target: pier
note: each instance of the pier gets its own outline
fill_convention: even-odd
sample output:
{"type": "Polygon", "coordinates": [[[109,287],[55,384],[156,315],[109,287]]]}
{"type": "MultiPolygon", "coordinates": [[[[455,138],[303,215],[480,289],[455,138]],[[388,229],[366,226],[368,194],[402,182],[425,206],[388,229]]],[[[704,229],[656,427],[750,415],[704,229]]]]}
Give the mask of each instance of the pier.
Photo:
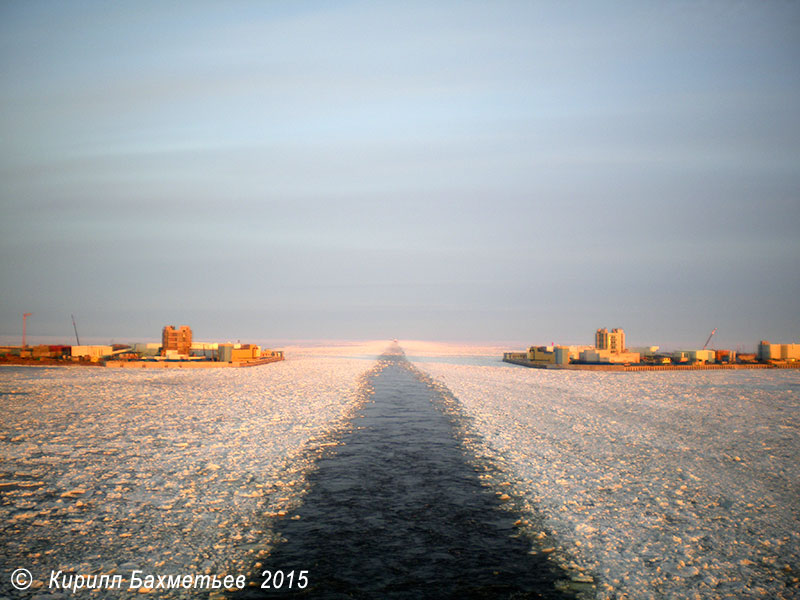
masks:
{"type": "Polygon", "coordinates": [[[530,368],[554,370],[589,371],[631,372],[648,371],[683,371],[706,370],[741,370],[764,369],[800,369],[800,363],[771,364],[767,363],[710,364],[664,365],[634,364],[630,365],[612,364],[579,364],[575,363],[565,364],[549,364],[537,363],[523,359],[503,357],[504,362],[530,368]]]}
{"type": "Polygon", "coordinates": [[[157,360],[147,361],[125,360],[113,360],[105,361],[104,366],[114,368],[137,369],[204,369],[227,368],[238,368],[258,366],[284,360],[284,356],[276,356],[246,361],[212,361],[208,360],[186,361],[161,361],[157,360]]]}

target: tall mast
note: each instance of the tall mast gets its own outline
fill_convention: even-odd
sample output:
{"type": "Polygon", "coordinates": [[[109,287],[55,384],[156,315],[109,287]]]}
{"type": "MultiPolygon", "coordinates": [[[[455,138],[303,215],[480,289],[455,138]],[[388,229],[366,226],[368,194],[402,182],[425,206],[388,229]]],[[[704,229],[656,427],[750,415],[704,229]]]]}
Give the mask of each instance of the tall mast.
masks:
{"type": "Polygon", "coordinates": [[[76,325],[74,317],[75,316],[71,314],[73,327],[75,332],[76,340],[78,346],[80,346],[81,345],[79,339],[76,325]]]}

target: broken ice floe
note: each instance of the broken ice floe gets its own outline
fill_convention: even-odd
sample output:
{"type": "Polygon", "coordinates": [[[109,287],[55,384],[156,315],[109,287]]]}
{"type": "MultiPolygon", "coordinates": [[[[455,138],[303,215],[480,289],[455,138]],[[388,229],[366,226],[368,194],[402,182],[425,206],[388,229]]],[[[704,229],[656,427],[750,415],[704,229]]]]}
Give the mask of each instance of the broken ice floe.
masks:
{"type": "Polygon", "coordinates": [[[547,526],[579,568],[598,576],[597,598],[680,598],[755,597],[792,598],[800,596],[798,582],[800,559],[800,437],[800,400],[793,391],[800,380],[800,372],[723,372],[614,374],[552,372],[503,366],[466,366],[425,361],[416,365],[453,392],[492,448],[506,460],[531,502],[543,512],[547,526]]]}
{"type": "MultiPolygon", "coordinates": [[[[305,353],[296,351],[284,362],[252,369],[208,371],[125,371],[94,369],[0,369],[0,388],[20,391],[6,396],[0,408],[0,531],[4,541],[0,550],[3,564],[24,566],[34,574],[35,583],[26,595],[46,590],[50,570],[81,574],[130,574],[133,569],[162,574],[192,573],[243,574],[273,542],[274,533],[265,526],[265,517],[285,513],[296,502],[313,455],[308,449],[345,422],[366,393],[362,377],[371,364],[363,359],[332,358],[319,349],[305,353]]],[[[358,347],[361,355],[378,354],[384,347],[358,347]]]]}

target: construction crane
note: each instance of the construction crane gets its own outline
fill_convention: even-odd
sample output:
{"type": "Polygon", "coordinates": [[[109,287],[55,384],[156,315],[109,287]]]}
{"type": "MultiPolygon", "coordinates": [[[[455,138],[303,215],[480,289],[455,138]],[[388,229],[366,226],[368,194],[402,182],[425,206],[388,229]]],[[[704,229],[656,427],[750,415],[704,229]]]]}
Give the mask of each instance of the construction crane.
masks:
{"type": "Polygon", "coordinates": [[[81,345],[79,339],[76,325],[74,317],[74,315],[71,315],[72,319],[72,322],[75,333],[77,345],[79,346],[81,345]]]}
{"type": "Polygon", "coordinates": [[[702,349],[705,350],[713,337],[717,330],[717,328],[714,328],[711,332],[706,341],[702,349]]]}
{"type": "Polygon", "coordinates": [[[22,345],[23,349],[27,346],[26,341],[26,323],[27,317],[32,316],[33,313],[24,313],[23,316],[23,326],[22,345]]]}

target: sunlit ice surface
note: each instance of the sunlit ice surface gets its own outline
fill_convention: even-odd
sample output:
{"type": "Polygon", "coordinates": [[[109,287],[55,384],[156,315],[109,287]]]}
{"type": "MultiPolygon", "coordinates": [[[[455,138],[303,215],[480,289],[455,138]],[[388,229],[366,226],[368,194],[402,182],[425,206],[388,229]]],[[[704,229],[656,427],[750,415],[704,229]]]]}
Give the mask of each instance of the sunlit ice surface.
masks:
{"type": "Polygon", "coordinates": [[[442,346],[443,360],[435,360],[435,346],[427,345],[417,366],[452,391],[492,450],[502,457],[523,493],[542,511],[554,544],[598,579],[598,598],[634,597],[638,598],[797,597],[800,556],[800,437],[800,374],[796,371],[737,371],[649,373],[584,373],[469,363],[471,355],[483,354],[479,347],[468,349],[455,361],[450,346],[442,346]]]}
{"type": "MultiPolygon", "coordinates": [[[[275,544],[275,533],[264,527],[264,516],[283,514],[300,500],[304,476],[314,458],[309,449],[324,442],[349,420],[351,412],[364,398],[362,377],[386,342],[330,347],[296,347],[287,352],[287,361],[254,368],[193,371],[59,368],[1,368],[0,373],[0,481],[2,492],[0,507],[0,561],[11,568],[26,567],[34,576],[33,590],[47,591],[50,570],[81,574],[120,574],[126,577],[136,568],[147,573],[245,573],[252,565],[254,556],[275,544]]],[[[131,593],[123,586],[122,595],[131,593]]]]}
{"type": "MultiPolygon", "coordinates": [[[[643,373],[593,373],[535,370],[500,363],[504,347],[399,341],[417,367],[448,388],[517,488],[544,517],[545,542],[558,550],[553,554],[595,575],[598,598],[796,597],[800,553],[798,514],[800,374],[795,371],[738,371],[643,373]]],[[[314,462],[313,448],[335,442],[357,407],[369,397],[364,378],[391,340],[285,345],[287,361],[257,368],[210,371],[119,371],[108,369],[0,369],[0,459],[2,562],[10,567],[26,566],[44,588],[50,569],[78,573],[130,573],[134,568],[157,573],[244,573],[281,538],[263,519],[290,515],[307,490],[305,479],[314,462]]]]}

